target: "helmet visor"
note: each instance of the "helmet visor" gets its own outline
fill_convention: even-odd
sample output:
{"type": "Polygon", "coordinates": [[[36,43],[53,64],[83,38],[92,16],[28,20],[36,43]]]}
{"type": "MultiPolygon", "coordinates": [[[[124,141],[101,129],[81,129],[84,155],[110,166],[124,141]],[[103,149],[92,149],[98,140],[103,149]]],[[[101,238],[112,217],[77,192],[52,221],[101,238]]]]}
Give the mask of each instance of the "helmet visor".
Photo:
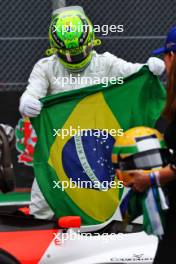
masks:
{"type": "Polygon", "coordinates": [[[84,60],[85,60],[92,50],[93,49],[92,45],[86,45],[88,46],[84,46],[80,48],[79,47],[79,52],[78,54],[74,54],[74,49],[72,50],[67,50],[64,52],[60,52],[58,51],[57,53],[59,58],[60,58],[66,62],[69,63],[74,63],[72,64],[82,62],[84,60]]]}
{"type": "Polygon", "coordinates": [[[171,154],[169,150],[167,149],[154,149],[146,151],[137,153],[128,157],[123,159],[119,157],[119,162],[118,166],[122,171],[129,170],[137,170],[135,169],[149,170],[153,168],[159,167],[163,167],[169,164],[171,160],[171,154]]]}

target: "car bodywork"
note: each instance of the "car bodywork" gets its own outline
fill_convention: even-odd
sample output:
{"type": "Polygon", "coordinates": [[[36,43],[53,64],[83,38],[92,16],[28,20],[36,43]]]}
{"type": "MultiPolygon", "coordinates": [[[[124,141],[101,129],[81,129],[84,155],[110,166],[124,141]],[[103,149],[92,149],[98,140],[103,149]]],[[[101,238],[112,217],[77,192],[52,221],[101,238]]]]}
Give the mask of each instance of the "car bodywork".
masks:
{"type": "Polygon", "coordinates": [[[22,206],[28,206],[29,202],[29,194],[11,194],[9,195],[0,196],[0,263],[7,264],[14,264],[18,263],[27,264],[50,264],[63,263],[78,264],[123,263],[133,264],[138,263],[152,264],[157,245],[157,238],[153,236],[149,236],[144,233],[140,224],[131,224],[126,227],[119,221],[113,221],[109,223],[102,228],[93,228],[84,226],[80,226],[80,222],[79,217],[64,217],[60,219],[50,220],[36,219],[29,215],[26,215],[26,208],[18,210],[22,206]]]}

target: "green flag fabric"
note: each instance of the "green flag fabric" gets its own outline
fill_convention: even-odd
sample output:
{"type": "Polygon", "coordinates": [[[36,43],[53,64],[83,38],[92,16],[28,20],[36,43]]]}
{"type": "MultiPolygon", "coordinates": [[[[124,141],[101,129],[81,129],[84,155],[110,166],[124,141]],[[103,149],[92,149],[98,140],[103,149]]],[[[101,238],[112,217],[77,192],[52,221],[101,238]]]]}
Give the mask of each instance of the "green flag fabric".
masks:
{"type": "Polygon", "coordinates": [[[156,235],[161,238],[164,233],[165,217],[166,210],[168,209],[168,205],[167,204],[166,199],[162,190],[161,187],[152,187],[143,193],[135,192],[132,190],[129,191],[123,199],[120,205],[120,210],[122,218],[125,224],[129,224],[130,223],[138,217],[142,215],[143,215],[143,228],[148,234],[152,234],[156,235]]]}
{"type": "Polygon", "coordinates": [[[164,105],[165,99],[165,90],[158,78],[151,73],[146,66],[137,73],[125,79],[123,84],[110,84],[106,87],[100,84],[79,89],[51,95],[41,99],[43,106],[41,113],[38,117],[30,119],[36,132],[38,139],[35,149],[34,160],[34,169],[36,178],[42,193],[57,217],[68,215],[80,215],[84,225],[89,225],[102,223],[111,218],[118,206],[121,194],[119,183],[114,174],[114,169],[111,160],[111,153],[113,145],[118,135],[129,128],[141,125],[154,127],[156,122],[160,115],[164,105]]]}

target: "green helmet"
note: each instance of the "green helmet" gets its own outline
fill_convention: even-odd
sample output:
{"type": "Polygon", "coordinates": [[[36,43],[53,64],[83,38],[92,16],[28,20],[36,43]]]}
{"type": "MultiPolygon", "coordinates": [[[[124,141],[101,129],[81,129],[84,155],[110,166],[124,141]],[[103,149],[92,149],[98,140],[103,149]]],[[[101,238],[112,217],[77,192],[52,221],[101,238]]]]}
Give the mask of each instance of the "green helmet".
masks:
{"type": "Polygon", "coordinates": [[[49,37],[51,49],[47,51],[49,56],[52,53],[56,53],[64,67],[72,71],[80,71],[84,70],[91,61],[92,55],[93,47],[102,44],[100,40],[95,38],[94,30],[92,24],[85,14],[81,7],[68,7],[66,8],[62,8],[55,11],[53,15],[49,30],[49,37]]]}

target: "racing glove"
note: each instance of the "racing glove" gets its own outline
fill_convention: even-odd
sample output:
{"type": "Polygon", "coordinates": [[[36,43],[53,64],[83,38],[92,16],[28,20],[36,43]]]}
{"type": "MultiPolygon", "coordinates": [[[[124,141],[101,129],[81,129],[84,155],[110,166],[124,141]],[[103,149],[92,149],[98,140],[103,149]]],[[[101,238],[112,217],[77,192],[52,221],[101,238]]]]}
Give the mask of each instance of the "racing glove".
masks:
{"type": "Polygon", "coordinates": [[[26,96],[21,98],[20,103],[19,110],[22,115],[22,116],[31,117],[35,117],[40,114],[40,112],[42,108],[42,103],[40,101],[33,97],[29,95],[26,96]]]}
{"type": "Polygon", "coordinates": [[[155,75],[159,76],[160,75],[164,72],[165,68],[165,64],[164,61],[158,58],[154,57],[150,57],[147,62],[147,66],[148,66],[150,71],[155,75]]]}

